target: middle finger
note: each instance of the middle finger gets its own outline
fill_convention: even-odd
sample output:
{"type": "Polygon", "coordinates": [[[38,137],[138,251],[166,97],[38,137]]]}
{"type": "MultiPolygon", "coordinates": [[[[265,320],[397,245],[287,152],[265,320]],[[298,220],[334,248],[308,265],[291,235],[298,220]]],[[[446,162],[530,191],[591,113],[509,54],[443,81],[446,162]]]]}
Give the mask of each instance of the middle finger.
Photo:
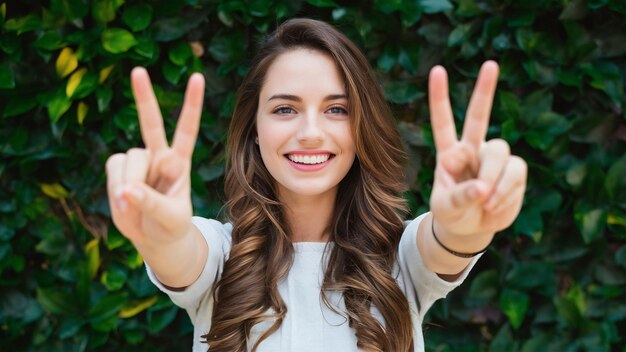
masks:
{"type": "Polygon", "coordinates": [[[495,61],[486,61],[481,67],[474,90],[470,99],[470,102],[466,113],[464,126],[462,136],[462,140],[470,142],[477,150],[485,139],[487,132],[492,105],[497,83],[499,67],[495,61]]]}

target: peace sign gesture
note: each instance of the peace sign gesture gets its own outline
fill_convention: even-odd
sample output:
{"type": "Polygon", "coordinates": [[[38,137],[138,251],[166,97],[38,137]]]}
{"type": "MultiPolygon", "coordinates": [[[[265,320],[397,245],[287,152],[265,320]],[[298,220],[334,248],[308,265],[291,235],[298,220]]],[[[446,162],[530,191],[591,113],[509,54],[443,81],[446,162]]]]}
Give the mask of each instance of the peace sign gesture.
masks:
{"type": "MultiPolygon", "coordinates": [[[[498,65],[492,61],[487,61],[482,66],[467,110],[461,138],[457,137],[448,91],[447,75],[445,69],[439,66],[432,68],[429,79],[429,101],[431,120],[437,155],[437,163],[430,203],[433,216],[438,227],[450,234],[461,236],[492,234],[509,226],[515,219],[521,208],[527,177],[527,167],[523,159],[511,155],[508,143],[501,139],[485,141],[491,109],[497,83],[498,65]]],[[[482,248],[480,244],[474,249],[482,248]]]]}
{"type": "Polygon", "coordinates": [[[106,162],[107,182],[107,189],[113,221],[122,234],[128,238],[138,247],[148,243],[158,243],[167,244],[186,234],[191,224],[192,210],[190,187],[191,160],[199,127],[204,91],[204,79],[201,74],[194,74],[190,77],[185,96],[185,100],[176,129],[172,146],[168,146],[161,113],[147,71],[142,68],[135,68],[131,74],[131,84],[135,100],[143,139],[146,149],[134,148],[126,152],[112,155],[106,162]]]}

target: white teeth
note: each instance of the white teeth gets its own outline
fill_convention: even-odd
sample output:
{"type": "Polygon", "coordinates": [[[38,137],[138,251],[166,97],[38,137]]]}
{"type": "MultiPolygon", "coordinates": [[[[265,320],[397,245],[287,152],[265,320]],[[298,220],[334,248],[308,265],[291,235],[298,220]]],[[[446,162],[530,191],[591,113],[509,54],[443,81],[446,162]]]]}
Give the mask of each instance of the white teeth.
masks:
{"type": "Polygon", "coordinates": [[[325,162],[329,159],[330,155],[329,154],[315,155],[305,155],[289,154],[288,157],[291,161],[298,163],[305,164],[317,164],[325,162]]]}

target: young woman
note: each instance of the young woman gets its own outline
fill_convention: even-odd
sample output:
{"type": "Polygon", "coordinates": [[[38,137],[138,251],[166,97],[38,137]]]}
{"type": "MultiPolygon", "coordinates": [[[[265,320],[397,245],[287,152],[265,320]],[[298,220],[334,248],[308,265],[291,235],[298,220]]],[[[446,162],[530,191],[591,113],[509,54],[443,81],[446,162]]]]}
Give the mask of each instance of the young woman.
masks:
{"type": "Polygon", "coordinates": [[[263,44],[240,88],[228,136],[225,187],[229,220],[225,223],[193,216],[190,194],[191,158],[199,126],[204,86],[202,75],[191,76],[172,146],[168,146],[159,110],[146,70],[137,67],[130,75],[146,149],[133,149],[110,157],[107,163],[108,192],[114,224],[131,240],[146,261],[151,280],[189,313],[194,326],[194,351],[355,351],[423,351],[421,322],[430,305],[461,283],[496,232],[510,226],[521,208],[526,180],[526,165],[523,160],[510,154],[508,144],[502,140],[484,141],[499,69],[493,61],[483,64],[469,105],[461,139],[457,137],[448,95],[446,70],[434,67],[429,79],[429,102],[438,159],[429,212],[404,223],[406,205],[403,199],[405,155],[391,115],[372,69],[356,46],[327,23],[296,18],[281,25],[263,44]]]}

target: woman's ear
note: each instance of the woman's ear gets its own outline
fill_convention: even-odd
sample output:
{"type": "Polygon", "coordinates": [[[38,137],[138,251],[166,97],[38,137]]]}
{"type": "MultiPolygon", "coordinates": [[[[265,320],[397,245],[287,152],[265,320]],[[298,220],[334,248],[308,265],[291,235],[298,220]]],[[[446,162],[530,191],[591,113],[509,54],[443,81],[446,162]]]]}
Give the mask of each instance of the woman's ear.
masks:
{"type": "Polygon", "coordinates": [[[258,136],[256,136],[254,141],[256,142],[254,143],[258,145],[259,144],[259,140],[258,136]]]}

